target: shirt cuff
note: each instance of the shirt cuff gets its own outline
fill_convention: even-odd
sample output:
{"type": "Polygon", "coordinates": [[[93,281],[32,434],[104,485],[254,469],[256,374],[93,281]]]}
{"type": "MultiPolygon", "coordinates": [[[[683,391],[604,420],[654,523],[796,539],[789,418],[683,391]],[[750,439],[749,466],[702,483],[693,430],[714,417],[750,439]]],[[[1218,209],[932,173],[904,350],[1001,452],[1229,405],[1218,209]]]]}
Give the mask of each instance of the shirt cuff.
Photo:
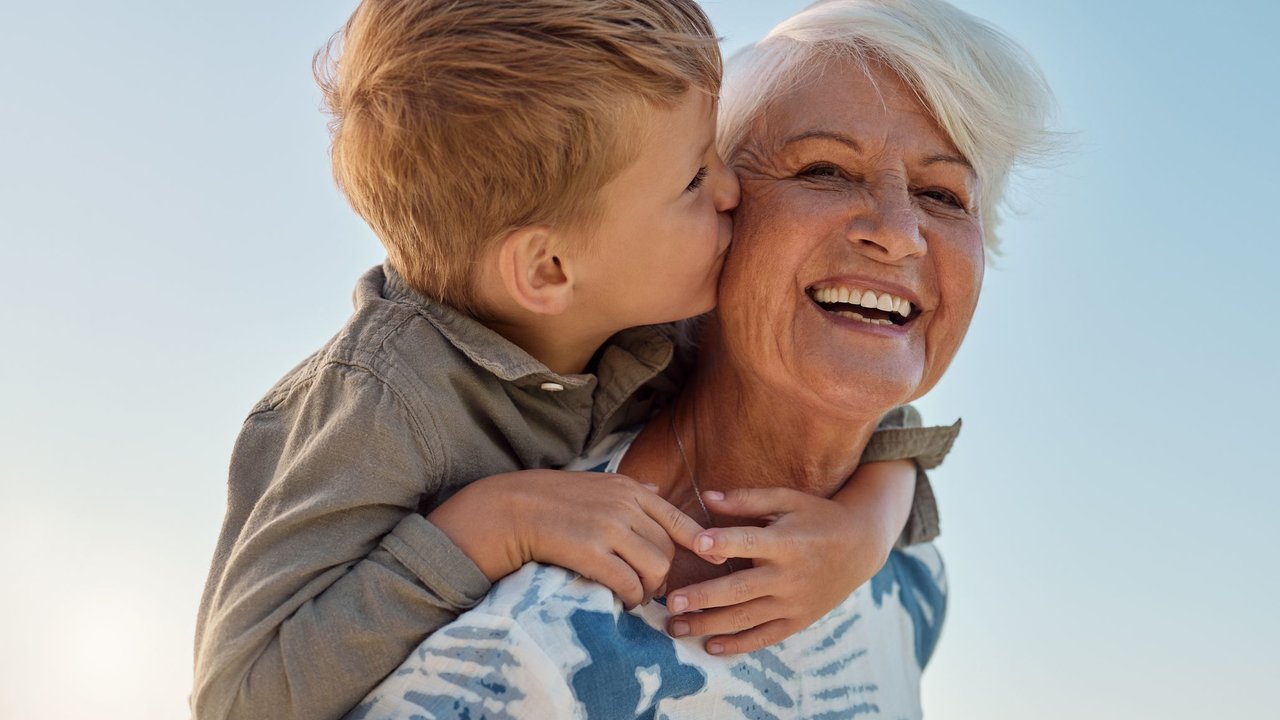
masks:
{"type": "Polygon", "coordinates": [[[916,466],[916,480],[913,501],[905,527],[894,547],[901,548],[934,540],[940,535],[940,519],[935,497],[926,470],[939,466],[951,449],[963,425],[960,420],[950,426],[920,427],[919,413],[911,405],[895,409],[885,416],[877,430],[870,439],[861,459],[861,463],[908,459],[914,459],[916,466]]]}
{"type": "Polygon", "coordinates": [[[951,449],[961,429],[962,422],[958,420],[953,425],[929,427],[881,428],[872,435],[862,455],[861,463],[906,459],[914,459],[923,470],[932,469],[940,465],[951,449]]]}
{"type": "Polygon", "coordinates": [[[912,545],[932,541],[940,535],[940,519],[935,497],[927,473],[917,465],[915,491],[909,516],[895,547],[902,549],[912,545]]]}
{"type": "Polygon", "coordinates": [[[418,513],[410,513],[383,540],[384,547],[425,585],[427,589],[458,610],[470,608],[486,596],[492,586],[489,580],[468,556],[442,531],[418,513]]]}

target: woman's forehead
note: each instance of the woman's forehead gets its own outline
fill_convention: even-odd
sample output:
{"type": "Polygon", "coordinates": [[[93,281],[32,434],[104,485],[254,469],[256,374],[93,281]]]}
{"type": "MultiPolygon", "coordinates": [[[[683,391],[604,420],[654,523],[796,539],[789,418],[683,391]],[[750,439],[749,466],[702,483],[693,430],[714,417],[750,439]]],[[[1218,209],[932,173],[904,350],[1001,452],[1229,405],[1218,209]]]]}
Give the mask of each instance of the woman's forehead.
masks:
{"type": "Polygon", "coordinates": [[[764,141],[778,150],[798,142],[817,140],[841,142],[859,150],[869,150],[864,145],[879,145],[889,133],[907,136],[914,145],[928,148],[925,154],[931,156],[952,155],[964,162],[951,140],[919,98],[915,90],[895,73],[880,63],[861,64],[848,60],[831,60],[803,75],[800,80],[769,102],[753,130],[748,140],[764,141]]]}

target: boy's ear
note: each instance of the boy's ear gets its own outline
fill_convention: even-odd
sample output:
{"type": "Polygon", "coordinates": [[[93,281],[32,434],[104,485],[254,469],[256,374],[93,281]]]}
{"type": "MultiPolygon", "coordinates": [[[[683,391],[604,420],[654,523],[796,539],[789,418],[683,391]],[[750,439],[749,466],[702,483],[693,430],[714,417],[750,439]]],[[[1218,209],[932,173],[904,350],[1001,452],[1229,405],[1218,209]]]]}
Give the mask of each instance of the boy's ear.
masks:
{"type": "Polygon", "coordinates": [[[498,267],[504,288],[512,300],[529,312],[546,315],[558,315],[568,309],[573,299],[573,279],[567,266],[556,254],[559,239],[553,230],[544,226],[527,226],[512,231],[500,241],[498,249],[498,267]]]}

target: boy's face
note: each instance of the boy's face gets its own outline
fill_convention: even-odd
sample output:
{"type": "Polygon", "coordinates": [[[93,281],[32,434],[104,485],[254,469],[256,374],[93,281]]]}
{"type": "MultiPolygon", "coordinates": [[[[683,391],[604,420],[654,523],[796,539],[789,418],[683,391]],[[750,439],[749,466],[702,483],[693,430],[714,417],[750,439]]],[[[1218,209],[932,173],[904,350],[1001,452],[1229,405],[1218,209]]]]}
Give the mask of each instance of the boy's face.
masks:
{"type": "Polygon", "coordinates": [[[715,307],[718,279],[733,229],[729,212],[737,206],[740,194],[736,176],[720,159],[715,148],[715,105],[705,92],[691,89],[673,109],[647,108],[641,123],[640,149],[637,158],[602,190],[602,220],[586,244],[591,247],[576,262],[575,304],[581,302],[589,322],[610,333],[629,327],[672,321],[704,313],[715,307]]]}

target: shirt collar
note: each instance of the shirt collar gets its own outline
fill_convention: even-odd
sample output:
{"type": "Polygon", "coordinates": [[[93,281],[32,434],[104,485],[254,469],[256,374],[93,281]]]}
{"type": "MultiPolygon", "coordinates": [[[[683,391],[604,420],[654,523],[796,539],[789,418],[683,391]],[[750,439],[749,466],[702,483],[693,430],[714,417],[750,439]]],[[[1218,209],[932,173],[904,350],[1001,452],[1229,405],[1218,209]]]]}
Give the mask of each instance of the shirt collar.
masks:
{"type": "Polygon", "coordinates": [[[363,294],[413,306],[454,346],[471,360],[503,380],[522,385],[538,385],[549,382],[560,384],[566,389],[591,388],[599,377],[603,397],[597,397],[597,404],[603,403],[611,411],[635,390],[665,369],[672,359],[674,347],[668,333],[659,325],[626,329],[612,337],[600,357],[596,374],[586,373],[563,375],[554,372],[516,345],[473,318],[444,303],[432,299],[414,290],[388,262],[367,272],[357,289],[356,300],[358,304],[363,294]]]}

